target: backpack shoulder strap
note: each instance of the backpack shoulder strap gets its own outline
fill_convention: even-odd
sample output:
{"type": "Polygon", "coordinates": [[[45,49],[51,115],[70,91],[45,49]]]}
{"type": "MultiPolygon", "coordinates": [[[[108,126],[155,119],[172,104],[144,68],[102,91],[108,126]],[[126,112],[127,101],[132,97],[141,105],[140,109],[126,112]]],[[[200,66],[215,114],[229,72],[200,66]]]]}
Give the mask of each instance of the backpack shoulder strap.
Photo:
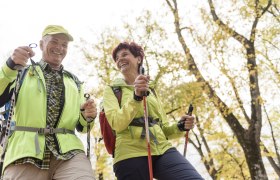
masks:
{"type": "MultiPolygon", "coordinates": [[[[19,79],[18,84],[19,82],[18,89],[16,92],[15,97],[15,102],[16,102],[20,89],[26,75],[26,73],[27,73],[30,66],[29,66],[25,68],[24,68],[21,73],[19,79]]],[[[16,88],[17,85],[15,85],[15,87],[16,88]]],[[[15,90],[14,88],[14,92],[15,90]]]]}
{"type": "Polygon", "coordinates": [[[157,95],[156,92],[154,88],[151,88],[151,91],[155,96],[157,99],[157,95]]]}
{"type": "MultiPolygon", "coordinates": [[[[17,85],[18,86],[18,90],[14,93],[16,93],[15,96],[15,104],[18,96],[18,94],[20,89],[23,82],[25,76],[30,66],[27,66],[29,67],[23,69],[20,73],[21,73],[18,78],[20,79],[18,79],[18,83],[19,84],[14,86],[12,90],[9,94],[7,94],[8,97],[4,100],[5,101],[0,103],[2,104],[3,102],[3,107],[5,108],[4,112],[1,112],[1,113],[4,117],[6,119],[8,118],[9,112],[8,114],[11,105],[11,101],[13,93],[13,90],[14,92],[16,87],[17,89],[17,85]]],[[[16,80],[11,83],[11,84],[15,82],[16,82],[16,80]]]]}
{"type": "Polygon", "coordinates": [[[119,87],[115,87],[111,86],[112,89],[114,93],[118,100],[119,106],[121,107],[122,92],[122,91],[121,87],[117,86],[119,87]]]}

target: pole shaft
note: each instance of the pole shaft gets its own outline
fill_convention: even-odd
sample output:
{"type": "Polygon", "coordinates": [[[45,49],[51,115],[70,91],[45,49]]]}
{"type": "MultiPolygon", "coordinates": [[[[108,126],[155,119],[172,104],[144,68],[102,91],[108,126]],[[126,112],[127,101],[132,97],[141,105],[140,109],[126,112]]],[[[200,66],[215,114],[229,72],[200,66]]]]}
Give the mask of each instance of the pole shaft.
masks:
{"type": "Polygon", "coordinates": [[[148,154],[148,158],[149,174],[150,180],[153,180],[153,176],[152,159],[151,155],[150,140],[149,130],[148,119],[148,112],[147,105],[146,96],[143,96],[144,112],[145,126],[146,136],[147,148],[148,154]]]}

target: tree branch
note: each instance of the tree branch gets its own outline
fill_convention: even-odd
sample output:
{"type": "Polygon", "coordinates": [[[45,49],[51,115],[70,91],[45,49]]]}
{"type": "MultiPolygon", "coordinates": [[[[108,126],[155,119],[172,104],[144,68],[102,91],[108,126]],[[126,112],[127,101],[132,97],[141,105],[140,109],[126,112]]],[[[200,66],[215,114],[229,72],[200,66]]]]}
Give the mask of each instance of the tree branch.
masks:
{"type": "Polygon", "coordinates": [[[264,105],[264,110],[267,117],[267,119],[269,123],[270,128],[273,141],[274,146],[278,161],[279,166],[280,164],[280,156],[278,148],[277,141],[276,141],[272,125],[271,121],[266,110],[265,106],[264,105]]]}
{"type": "MultiPolygon", "coordinates": [[[[219,98],[214,90],[210,85],[205,79],[200,72],[188,47],[187,46],[185,41],[180,30],[180,20],[178,12],[178,8],[177,10],[176,7],[178,5],[174,5],[175,7],[174,9],[169,0],[165,0],[171,9],[172,12],[174,16],[174,22],[176,31],[180,44],[181,44],[185,54],[190,72],[194,75],[197,80],[197,82],[202,82],[204,91],[205,91],[209,98],[220,111],[223,117],[224,117],[228,124],[231,128],[238,136],[239,141],[243,142],[243,144],[245,140],[243,135],[244,133],[244,129],[237,119],[230,110],[228,106],[219,98]]],[[[176,0],[172,0],[175,1],[176,3],[176,0]]]]}
{"type": "MultiPolygon", "coordinates": [[[[217,15],[212,0],[208,0],[214,22],[226,32],[230,34],[230,35],[241,43],[246,50],[247,58],[247,67],[249,75],[249,80],[250,84],[249,84],[251,99],[251,118],[252,122],[249,126],[248,130],[248,134],[254,134],[255,139],[256,143],[260,143],[260,138],[262,119],[261,111],[260,98],[260,94],[258,82],[258,70],[255,57],[256,58],[254,45],[256,29],[257,24],[259,19],[258,16],[256,18],[253,23],[252,28],[250,39],[250,41],[249,41],[243,36],[239,34],[232,29],[230,28],[221,21],[217,15]]],[[[258,4],[258,0],[256,0],[256,7],[258,4]]]]}
{"type": "Polygon", "coordinates": [[[208,3],[210,7],[210,11],[214,21],[217,25],[221,28],[235,39],[241,43],[241,44],[246,45],[244,44],[249,44],[249,40],[242,35],[238,33],[234,30],[228,26],[217,16],[214,5],[212,0],[208,0],[208,3]]]}
{"type": "Polygon", "coordinates": [[[236,98],[240,108],[243,113],[244,116],[246,120],[249,124],[252,123],[251,120],[246,112],[245,107],[244,109],[243,103],[239,95],[238,90],[236,86],[233,78],[231,77],[230,76],[227,72],[229,71],[225,69],[224,64],[222,64],[222,65],[221,69],[222,67],[221,73],[222,71],[224,75],[228,78],[230,83],[233,88],[233,90],[235,94],[236,98]]]}
{"type": "Polygon", "coordinates": [[[239,168],[241,173],[241,178],[242,176],[244,180],[248,179],[246,177],[242,166],[243,166],[244,161],[240,163],[238,160],[238,158],[234,157],[231,152],[230,154],[227,150],[229,149],[226,147],[222,147],[224,151],[225,153],[226,151],[226,155],[227,154],[232,158],[239,168]]]}

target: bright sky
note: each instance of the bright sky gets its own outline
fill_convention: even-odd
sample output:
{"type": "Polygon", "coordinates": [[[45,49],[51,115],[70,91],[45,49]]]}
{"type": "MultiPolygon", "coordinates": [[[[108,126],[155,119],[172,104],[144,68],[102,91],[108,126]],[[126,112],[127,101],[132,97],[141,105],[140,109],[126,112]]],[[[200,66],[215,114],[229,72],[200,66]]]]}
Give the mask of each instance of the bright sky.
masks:
{"type": "MultiPolygon", "coordinates": [[[[79,38],[87,39],[90,43],[90,39],[94,40],[95,34],[98,35],[106,27],[116,27],[122,23],[122,19],[125,18],[134,19],[134,17],[139,15],[143,10],[154,10],[159,8],[164,1],[138,0],[82,0],[78,1],[64,0],[28,0],[24,1],[20,0],[0,0],[0,15],[1,19],[0,24],[0,64],[6,61],[16,47],[27,45],[31,43],[38,43],[41,37],[41,33],[46,26],[50,24],[58,24],[64,26],[73,36],[75,41],[69,45],[68,54],[63,63],[66,68],[67,69],[75,73],[82,72],[87,72],[87,74],[83,73],[78,73],[79,77],[82,81],[86,79],[92,70],[85,66],[81,61],[82,57],[82,53],[73,50],[74,45],[79,42],[79,38]]],[[[39,61],[41,57],[41,51],[36,47],[34,60],[39,61]]],[[[86,89],[91,89],[90,85],[86,84],[86,89]]]]}
{"type": "Polygon", "coordinates": [[[20,0],[0,0],[0,15],[1,19],[0,24],[0,52],[1,62],[3,56],[7,56],[16,46],[26,45],[32,42],[37,42],[40,40],[41,34],[45,26],[49,24],[60,24],[67,28],[73,35],[76,40],[77,40],[81,37],[85,39],[92,28],[96,32],[100,31],[105,27],[118,25],[124,16],[139,14],[143,9],[147,9],[151,10],[157,8],[163,1],[140,0],[136,1],[130,0],[82,0],[78,1],[64,0],[28,0],[24,1],[20,0]]]}
{"type": "MultiPolygon", "coordinates": [[[[131,16],[132,19],[140,14],[144,10],[159,11],[165,1],[163,0],[80,0],[78,1],[72,0],[2,0],[0,2],[0,65],[5,62],[6,59],[16,47],[27,45],[31,43],[38,43],[41,37],[41,33],[45,27],[50,24],[58,24],[64,26],[73,36],[75,40],[68,51],[68,55],[64,64],[69,65],[70,62],[75,65],[79,62],[79,57],[74,61],[66,61],[74,58],[71,53],[74,45],[80,38],[87,39],[87,41],[94,40],[94,33],[99,33],[106,27],[114,27],[122,24],[122,19],[131,16]]],[[[198,170],[200,172],[205,172],[205,169],[201,165],[200,159],[194,149],[190,146],[188,152],[187,157],[198,170]]],[[[36,61],[40,60],[41,53],[38,47],[35,51],[36,55],[34,59],[36,61]]],[[[69,71],[75,72],[77,66],[72,69],[70,65],[69,71]]],[[[79,78],[85,79],[86,75],[81,77],[79,73],[79,78]]],[[[178,149],[182,153],[182,147],[178,149]]],[[[86,69],[90,67],[82,67],[86,69]]],[[[206,175],[207,173],[202,174],[206,175]]]]}

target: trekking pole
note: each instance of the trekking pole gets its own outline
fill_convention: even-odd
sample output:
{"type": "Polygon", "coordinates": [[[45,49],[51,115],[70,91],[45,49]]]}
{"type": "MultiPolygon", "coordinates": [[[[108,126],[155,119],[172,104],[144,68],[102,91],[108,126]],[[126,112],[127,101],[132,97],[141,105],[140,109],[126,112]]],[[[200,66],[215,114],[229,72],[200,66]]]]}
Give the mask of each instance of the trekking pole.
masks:
{"type": "MultiPolygon", "coordinates": [[[[146,138],[147,146],[148,156],[148,160],[149,174],[150,180],[153,180],[153,176],[152,159],[151,155],[150,140],[149,128],[148,119],[148,112],[147,101],[146,96],[147,98],[147,92],[143,92],[143,98],[144,112],[145,128],[146,138]]],[[[141,65],[140,67],[140,73],[143,74],[144,74],[144,69],[141,65]]]]}
{"type": "MultiPolygon", "coordinates": [[[[92,118],[87,118],[87,156],[89,160],[90,158],[90,122],[94,121],[93,120],[92,118]]],[[[84,96],[86,99],[87,100],[91,99],[90,98],[90,94],[86,93],[85,92],[84,96]]]]}
{"type": "MultiPolygon", "coordinates": [[[[185,136],[185,140],[184,153],[183,152],[184,157],[185,157],[187,149],[188,140],[189,138],[188,139],[189,131],[191,129],[187,129],[185,136]]],[[[190,116],[192,115],[193,107],[191,103],[188,110],[188,112],[186,114],[190,116]]]]}
{"type": "MultiPolygon", "coordinates": [[[[15,87],[14,87],[11,99],[11,103],[8,112],[9,110],[8,116],[6,122],[6,126],[4,130],[4,128],[2,129],[4,132],[5,130],[3,140],[1,136],[1,140],[0,145],[2,148],[0,160],[0,177],[2,180],[2,173],[4,161],[6,150],[8,144],[8,140],[11,132],[11,126],[13,126],[12,121],[12,117],[14,114],[14,108],[16,104],[17,94],[18,96],[20,85],[21,77],[23,73],[23,70],[25,67],[21,65],[17,65],[16,64],[15,69],[18,70],[17,76],[15,82],[15,87]]],[[[33,43],[29,44],[30,49],[31,48],[36,48],[37,46],[37,44],[36,43],[33,43]]],[[[35,62],[33,61],[30,56],[30,60],[31,60],[33,64],[35,62]]]]}
{"type": "Polygon", "coordinates": [[[5,156],[6,149],[8,142],[9,135],[11,130],[11,125],[12,117],[14,113],[14,109],[16,98],[16,94],[18,93],[19,87],[19,80],[22,72],[19,69],[15,83],[15,85],[11,99],[11,105],[9,111],[8,118],[7,118],[5,130],[3,128],[4,134],[5,132],[3,139],[1,139],[1,144],[2,150],[0,160],[0,178],[2,177],[2,173],[4,160],[5,156]]]}

